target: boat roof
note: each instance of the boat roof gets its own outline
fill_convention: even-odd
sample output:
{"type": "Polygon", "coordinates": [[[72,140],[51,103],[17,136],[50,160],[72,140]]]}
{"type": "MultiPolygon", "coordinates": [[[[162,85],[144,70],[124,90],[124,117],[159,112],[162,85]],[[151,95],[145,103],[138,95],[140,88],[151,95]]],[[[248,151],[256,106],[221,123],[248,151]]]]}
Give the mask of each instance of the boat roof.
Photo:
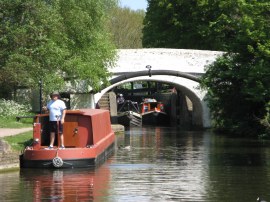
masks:
{"type": "MultiPolygon", "coordinates": [[[[67,114],[81,115],[86,116],[91,116],[99,114],[106,112],[108,112],[108,110],[98,109],[78,109],[74,110],[67,110],[66,113],[67,114]]],[[[41,117],[44,116],[48,116],[49,114],[47,113],[45,114],[38,114],[37,116],[41,117]]]]}
{"type": "Polygon", "coordinates": [[[65,113],[70,114],[80,114],[86,116],[91,116],[102,113],[103,112],[105,112],[109,110],[97,109],[78,109],[76,110],[67,110],[67,112],[65,113]]]}
{"type": "Polygon", "coordinates": [[[150,103],[157,102],[157,100],[153,98],[146,98],[142,101],[145,103],[150,103]]]}

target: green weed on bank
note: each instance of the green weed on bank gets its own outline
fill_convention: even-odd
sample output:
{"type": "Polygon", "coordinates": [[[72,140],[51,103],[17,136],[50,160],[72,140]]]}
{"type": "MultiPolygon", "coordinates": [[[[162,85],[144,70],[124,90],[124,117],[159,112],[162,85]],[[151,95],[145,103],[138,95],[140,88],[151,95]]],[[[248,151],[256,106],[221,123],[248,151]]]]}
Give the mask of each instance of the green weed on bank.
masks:
{"type": "Polygon", "coordinates": [[[22,119],[22,120],[18,122],[15,117],[4,117],[6,118],[0,117],[0,128],[19,128],[32,127],[33,121],[32,119],[22,119]]]}
{"type": "Polygon", "coordinates": [[[12,148],[13,150],[18,151],[22,151],[26,146],[30,146],[32,144],[33,138],[32,140],[33,134],[33,133],[34,132],[30,131],[28,132],[27,132],[13,136],[8,136],[3,138],[12,148]]]}

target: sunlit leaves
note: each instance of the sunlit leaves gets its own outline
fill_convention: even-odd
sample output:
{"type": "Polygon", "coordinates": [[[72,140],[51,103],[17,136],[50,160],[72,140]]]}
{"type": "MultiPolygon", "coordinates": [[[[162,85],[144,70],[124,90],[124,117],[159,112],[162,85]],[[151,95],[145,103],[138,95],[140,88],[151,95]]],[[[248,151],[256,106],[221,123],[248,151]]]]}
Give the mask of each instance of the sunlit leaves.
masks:
{"type": "Polygon", "coordinates": [[[22,86],[34,87],[38,85],[38,81],[42,79],[44,86],[44,90],[48,92],[54,89],[60,90],[63,85],[65,80],[83,79],[95,89],[99,89],[101,83],[106,83],[108,76],[107,66],[114,62],[115,51],[114,47],[111,43],[105,27],[109,5],[112,6],[117,4],[114,0],[103,0],[99,1],[89,0],[76,1],[70,0],[60,0],[54,1],[32,0],[26,1],[20,0],[14,1],[0,0],[0,83],[11,89],[22,86]]]}
{"type": "Polygon", "coordinates": [[[131,48],[142,48],[142,37],[143,21],[145,14],[144,10],[140,10],[134,11],[128,8],[122,8],[119,7],[111,9],[110,13],[111,17],[108,23],[108,30],[111,34],[112,39],[117,48],[124,48],[122,49],[131,48]]]}

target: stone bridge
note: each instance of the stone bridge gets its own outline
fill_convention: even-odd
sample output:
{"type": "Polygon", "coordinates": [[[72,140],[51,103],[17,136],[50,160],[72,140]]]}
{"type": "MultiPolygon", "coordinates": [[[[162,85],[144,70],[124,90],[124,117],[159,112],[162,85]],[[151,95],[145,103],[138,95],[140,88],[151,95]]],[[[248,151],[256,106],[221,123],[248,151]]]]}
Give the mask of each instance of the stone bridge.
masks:
{"type": "Polygon", "coordinates": [[[206,92],[199,89],[199,79],[200,75],[204,74],[206,65],[208,65],[215,61],[218,56],[222,55],[222,52],[212,51],[193,50],[175,49],[120,49],[118,52],[118,59],[115,66],[109,69],[113,75],[111,79],[111,85],[100,92],[94,95],[94,100],[96,104],[102,95],[117,86],[127,82],[138,81],[155,81],[172,84],[176,89],[189,98],[192,103],[193,108],[192,115],[192,121],[206,128],[211,126],[209,111],[206,101],[204,99],[206,92]],[[148,70],[150,66],[152,70],[148,70]]]}

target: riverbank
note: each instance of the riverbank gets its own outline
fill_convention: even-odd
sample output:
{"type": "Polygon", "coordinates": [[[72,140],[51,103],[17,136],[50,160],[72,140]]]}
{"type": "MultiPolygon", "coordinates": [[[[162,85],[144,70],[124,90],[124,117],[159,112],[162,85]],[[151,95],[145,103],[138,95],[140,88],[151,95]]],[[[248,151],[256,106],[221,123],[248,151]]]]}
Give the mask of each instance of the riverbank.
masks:
{"type": "Polygon", "coordinates": [[[17,168],[19,168],[19,156],[20,152],[18,151],[14,151],[12,150],[10,145],[2,139],[0,139],[0,171],[3,170],[17,168]]]}
{"type": "MultiPolygon", "coordinates": [[[[19,156],[21,153],[21,151],[14,151],[8,143],[3,140],[3,137],[15,135],[18,135],[28,131],[30,131],[33,129],[31,128],[11,129],[4,128],[0,128],[0,171],[6,170],[19,168],[19,156]]],[[[113,131],[117,134],[118,133],[124,132],[125,129],[124,126],[117,124],[113,124],[112,127],[113,131]]]]}

